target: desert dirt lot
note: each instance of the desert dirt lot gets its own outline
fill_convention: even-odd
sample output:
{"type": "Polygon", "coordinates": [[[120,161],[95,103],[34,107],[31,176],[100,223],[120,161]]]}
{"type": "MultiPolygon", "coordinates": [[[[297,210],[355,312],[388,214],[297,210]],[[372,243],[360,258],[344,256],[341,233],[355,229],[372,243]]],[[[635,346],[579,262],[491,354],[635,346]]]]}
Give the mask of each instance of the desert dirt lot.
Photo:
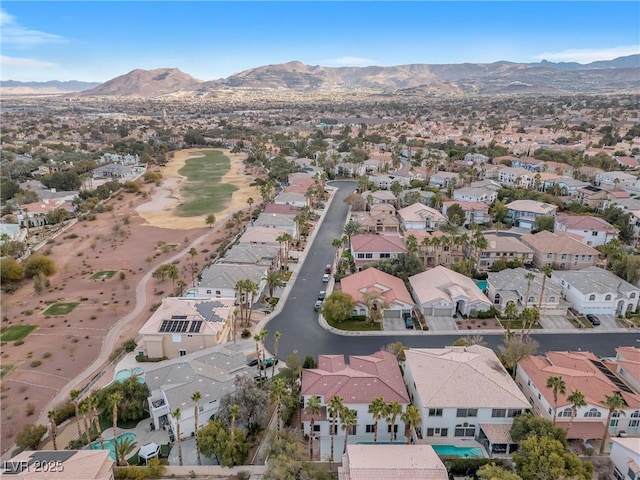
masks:
{"type": "MultiPolygon", "coordinates": [[[[239,188],[223,212],[216,212],[217,223],[210,229],[202,217],[180,218],[173,216],[165,197],[168,190],[172,196],[179,196],[178,185],[185,180],[176,174],[192,152],[181,150],[167,166],[161,169],[164,179],[160,187],[146,185],[142,188],[150,194],[145,200],[141,194],[123,193],[105,202],[114,210],[99,214],[94,221],[81,221],[48,243],[41,251],[55,260],[57,271],[50,279],[52,285],[37,296],[31,282],[25,282],[14,294],[2,294],[2,327],[22,324],[39,326],[22,342],[9,342],[1,347],[3,368],[10,365],[14,368],[1,382],[1,425],[0,448],[3,453],[13,445],[16,435],[25,424],[45,422],[47,406],[54,397],[66,394],[72,388],[82,388],[96,374],[105,368],[107,361],[97,368],[87,368],[97,359],[103,348],[109,352],[126,340],[135,337],[139,328],[148,318],[151,308],[172,292],[172,281],[151,279],[136,290],[144,275],[164,263],[175,263],[180,273],[180,279],[189,285],[191,281],[189,247],[195,247],[198,253],[193,260],[198,271],[215,256],[215,251],[223,240],[236,234],[240,227],[225,228],[225,216],[238,209],[248,210],[247,197],[259,198],[249,185],[251,178],[242,174],[242,155],[232,159],[232,170],[222,181],[237,181],[239,188]],[[66,316],[50,316],[43,313],[48,305],[57,301],[78,302],[78,306],[66,316]],[[136,303],[142,304],[138,314],[127,320],[112,341],[104,343],[109,331],[120,319],[134,311],[136,303]],[[117,271],[110,279],[91,280],[91,275],[101,271],[117,271]],[[164,249],[159,246],[160,242],[167,244],[164,249]]],[[[108,371],[104,378],[112,378],[112,373],[108,371]]]]}

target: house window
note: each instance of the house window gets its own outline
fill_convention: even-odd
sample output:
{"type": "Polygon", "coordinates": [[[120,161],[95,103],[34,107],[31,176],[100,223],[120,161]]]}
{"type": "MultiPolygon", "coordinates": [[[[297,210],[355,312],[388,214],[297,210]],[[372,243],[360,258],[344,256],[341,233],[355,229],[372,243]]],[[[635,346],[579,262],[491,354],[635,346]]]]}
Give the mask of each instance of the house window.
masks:
{"type": "Polygon", "coordinates": [[[357,256],[358,259],[364,259],[364,254],[362,253],[358,253],[357,256]]]}
{"type": "Polygon", "coordinates": [[[553,253],[548,253],[547,255],[547,259],[552,259],[553,257],[553,253]]]}
{"type": "Polygon", "coordinates": [[[597,231],[593,231],[591,232],[592,236],[597,236],[598,234],[598,232],[597,231]]]}
{"type": "Polygon", "coordinates": [[[530,296],[528,299],[528,303],[533,303],[535,302],[535,298],[534,296],[530,296]]]}
{"type": "Polygon", "coordinates": [[[496,294],[494,298],[494,304],[500,304],[500,295],[498,294],[496,294]]]}
{"type": "Polygon", "coordinates": [[[207,290],[206,291],[207,294],[211,294],[212,292],[213,291],[209,289],[207,290]]]}
{"type": "Polygon", "coordinates": [[[589,297],[589,301],[595,301],[595,296],[596,298],[595,294],[591,294],[589,297]]]}
{"type": "Polygon", "coordinates": [[[375,431],[375,425],[373,424],[369,424],[367,425],[366,426],[366,433],[374,433],[375,431]]]}
{"type": "Polygon", "coordinates": [[[548,302],[551,303],[555,302],[555,298],[554,296],[550,296],[549,298],[548,296],[548,302]]]}
{"type": "Polygon", "coordinates": [[[519,409],[508,409],[507,414],[508,417],[512,418],[517,416],[521,414],[523,410],[519,409]]]}
{"type": "Polygon", "coordinates": [[[185,356],[187,353],[188,352],[184,349],[180,349],[179,352],[179,356],[185,356]]]}
{"type": "Polygon", "coordinates": [[[630,298],[635,298],[635,293],[631,293],[630,296],[630,298]]]}
{"type": "Polygon", "coordinates": [[[562,260],[566,260],[567,258],[567,254],[562,254],[561,257],[562,260]]]}
{"type": "Polygon", "coordinates": [[[591,408],[589,411],[585,412],[584,417],[588,418],[592,418],[601,417],[602,415],[600,411],[599,411],[595,408],[591,408]]]}
{"type": "Polygon", "coordinates": [[[611,300],[611,295],[609,294],[608,293],[605,297],[605,301],[607,301],[611,300]]]}
{"type": "Polygon", "coordinates": [[[492,409],[492,418],[501,418],[506,417],[506,409],[492,409]]]}
{"type": "Polygon", "coordinates": [[[443,413],[443,410],[441,409],[429,409],[428,416],[432,416],[441,417],[443,413]]]}
{"type": "Polygon", "coordinates": [[[571,417],[572,415],[572,409],[570,408],[565,408],[565,409],[558,413],[558,417],[571,417]]]}
{"type": "Polygon", "coordinates": [[[637,477],[633,469],[631,468],[629,468],[627,475],[628,476],[630,480],[636,480],[637,477]]]}
{"type": "Polygon", "coordinates": [[[337,435],[338,430],[338,426],[337,424],[335,425],[329,425],[330,435],[337,435]]]}
{"type": "MultiPolygon", "coordinates": [[[[396,424],[397,425],[393,425],[394,429],[394,433],[397,433],[398,429],[398,425],[396,424]]],[[[392,429],[391,431],[391,425],[386,426],[388,427],[388,433],[391,433],[392,429]]]]}
{"type": "Polygon", "coordinates": [[[618,425],[618,419],[612,419],[609,425],[609,427],[617,427],[618,425]]]}
{"type": "Polygon", "coordinates": [[[470,424],[466,423],[456,425],[454,433],[454,436],[459,437],[466,437],[471,436],[472,438],[475,434],[475,424],[470,424]]]}
{"type": "Polygon", "coordinates": [[[390,253],[381,253],[379,258],[383,259],[387,259],[391,257],[390,253]]]}
{"type": "Polygon", "coordinates": [[[317,424],[314,424],[313,431],[316,432],[320,432],[321,428],[321,425],[317,424]]]}
{"type": "Polygon", "coordinates": [[[365,259],[371,259],[373,258],[373,254],[371,253],[366,253],[365,255],[365,259]]]}
{"type": "Polygon", "coordinates": [[[477,409],[457,409],[457,417],[477,417],[477,409]]]}
{"type": "Polygon", "coordinates": [[[220,290],[216,290],[215,294],[217,295],[221,295],[221,291],[220,290]]]}

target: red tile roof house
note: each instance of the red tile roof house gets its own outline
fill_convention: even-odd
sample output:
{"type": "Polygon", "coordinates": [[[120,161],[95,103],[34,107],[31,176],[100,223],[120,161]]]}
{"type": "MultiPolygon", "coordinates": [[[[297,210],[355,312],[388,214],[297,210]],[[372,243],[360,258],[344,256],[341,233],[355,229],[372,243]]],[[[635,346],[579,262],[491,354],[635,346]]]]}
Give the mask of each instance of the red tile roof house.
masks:
{"type": "Polygon", "coordinates": [[[586,216],[558,215],[555,221],[555,232],[561,231],[573,234],[581,238],[582,243],[593,247],[606,244],[611,240],[618,237],[619,230],[615,227],[603,219],[598,217],[586,216]]]}
{"type": "Polygon", "coordinates": [[[396,258],[401,253],[406,253],[407,249],[402,238],[398,236],[365,234],[351,236],[351,253],[354,259],[357,271],[362,269],[364,265],[376,262],[382,259],[387,259],[396,258]]]}
{"type": "Polygon", "coordinates": [[[401,279],[372,267],[341,279],[341,287],[342,291],[349,294],[353,299],[356,304],[355,309],[358,315],[362,315],[369,316],[369,311],[367,305],[367,296],[376,297],[380,299],[379,303],[387,304],[382,310],[383,317],[396,318],[400,318],[402,313],[411,313],[414,303],[412,298],[404,283],[401,279]]]}
{"type": "Polygon", "coordinates": [[[587,267],[596,265],[599,260],[600,252],[592,247],[588,246],[581,242],[580,237],[562,231],[556,232],[551,232],[545,230],[532,234],[526,234],[521,237],[521,241],[526,245],[533,249],[534,253],[533,263],[537,268],[541,268],[545,265],[550,264],[554,269],[565,270],[579,270],[587,267]]]}
{"type": "Polygon", "coordinates": [[[489,206],[482,202],[475,202],[452,200],[454,201],[447,201],[443,202],[442,210],[443,215],[447,216],[447,209],[453,205],[458,204],[464,212],[465,216],[463,225],[469,225],[473,223],[480,225],[491,222],[491,217],[489,213],[489,206]]]}
{"type": "Polygon", "coordinates": [[[489,454],[508,454],[516,448],[509,432],[515,416],[530,408],[528,401],[491,349],[477,344],[468,347],[412,348],[405,350],[406,360],[404,370],[404,378],[414,405],[421,410],[422,418],[420,433],[427,443],[449,443],[453,440],[463,440],[470,446],[481,447],[474,440],[481,442],[489,454]]]}
{"type": "MultiPolygon", "coordinates": [[[[319,440],[320,458],[324,459],[330,452],[330,437],[331,419],[326,408],[334,396],[339,396],[346,407],[357,412],[358,424],[349,435],[349,443],[372,442],[374,438],[374,419],[368,411],[370,405],[375,398],[382,397],[385,403],[398,402],[405,411],[410,401],[397,360],[390,352],[380,351],[371,355],[363,356],[350,356],[348,365],[343,355],[318,355],[318,369],[302,369],[301,394],[306,409],[309,398],[315,395],[319,396],[322,408],[319,416],[314,419],[314,434],[319,440]]],[[[339,425],[334,440],[334,460],[339,460],[343,455],[344,432],[339,425]]],[[[378,423],[378,441],[389,442],[391,438],[391,425],[380,419],[378,423]]],[[[399,414],[394,429],[397,433],[396,442],[406,443],[404,424],[399,414]]],[[[303,407],[301,418],[304,434],[310,435],[310,418],[303,407]]]]}
{"type": "Polygon", "coordinates": [[[640,423],[640,394],[634,391],[620,376],[616,375],[616,360],[610,363],[602,361],[591,352],[571,352],[556,351],[548,352],[545,356],[539,355],[530,357],[519,362],[516,375],[516,382],[531,403],[533,413],[548,419],[554,419],[554,400],[553,390],[546,387],[546,380],[552,376],[559,376],[565,381],[565,394],[558,392],[558,400],[556,413],[557,424],[566,431],[569,426],[567,439],[591,440],[594,447],[603,436],[608,410],[602,403],[606,397],[618,391],[623,397],[625,405],[622,411],[624,415],[614,414],[608,431],[613,435],[623,432],[637,436],[640,423]],[[575,417],[571,423],[572,405],[567,396],[577,389],[584,394],[587,405],[578,409],[575,417]]]}

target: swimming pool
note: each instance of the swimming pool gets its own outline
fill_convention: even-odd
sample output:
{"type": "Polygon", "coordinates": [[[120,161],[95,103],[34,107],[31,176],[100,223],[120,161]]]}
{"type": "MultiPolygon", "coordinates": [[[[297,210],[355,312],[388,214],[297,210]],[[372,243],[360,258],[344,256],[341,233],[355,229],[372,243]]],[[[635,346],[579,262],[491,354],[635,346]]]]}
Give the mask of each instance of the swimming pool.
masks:
{"type": "MultiPolygon", "coordinates": [[[[105,450],[109,450],[109,454],[111,458],[115,461],[115,454],[114,441],[115,440],[112,439],[103,441],[105,450]]],[[[119,442],[120,442],[128,438],[135,442],[136,440],[136,434],[132,433],[125,433],[117,437],[119,442]]],[[[101,446],[99,441],[95,441],[85,448],[86,449],[96,450],[100,450],[101,446]]]]}
{"type": "Polygon", "coordinates": [[[477,447],[460,447],[452,445],[431,445],[434,450],[438,455],[445,456],[453,456],[467,458],[477,457],[481,458],[485,456],[482,449],[477,447]]]}
{"type": "Polygon", "coordinates": [[[144,370],[140,367],[135,367],[132,369],[126,369],[118,371],[115,375],[115,381],[121,382],[132,376],[136,376],[139,383],[144,383],[145,381],[143,376],[144,370]]]}

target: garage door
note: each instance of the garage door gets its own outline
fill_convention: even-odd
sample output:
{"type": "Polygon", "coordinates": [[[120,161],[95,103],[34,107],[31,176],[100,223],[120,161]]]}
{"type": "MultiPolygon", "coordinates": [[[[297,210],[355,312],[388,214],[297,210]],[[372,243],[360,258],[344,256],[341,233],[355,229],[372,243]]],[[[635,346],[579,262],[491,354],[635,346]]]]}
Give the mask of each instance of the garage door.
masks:
{"type": "Polygon", "coordinates": [[[434,308],[433,311],[433,315],[436,316],[452,316],[452,313],[451,308],[446,307],[448,308],[434,308]]]}

